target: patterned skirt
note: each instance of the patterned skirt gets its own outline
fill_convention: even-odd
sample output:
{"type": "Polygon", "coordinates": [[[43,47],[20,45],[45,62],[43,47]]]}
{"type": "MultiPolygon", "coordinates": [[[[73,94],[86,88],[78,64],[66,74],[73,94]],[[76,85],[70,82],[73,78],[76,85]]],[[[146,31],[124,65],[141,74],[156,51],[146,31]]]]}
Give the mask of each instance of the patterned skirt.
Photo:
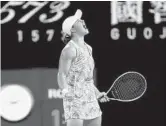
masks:
{"type": "Polygon", "coordinates": [[[94,88],[94,85],[92,81],[88,82],[84,82],[86,83],[79,85],[80,84],[73,85],[75,86],[70,86],[68,87],[68,91],[63,99],[64,114],[65,120],[66,122],[69,119],[82,119],[84,120],[93,119],[102,115],[102,113],[96,96],[94,88]]]}

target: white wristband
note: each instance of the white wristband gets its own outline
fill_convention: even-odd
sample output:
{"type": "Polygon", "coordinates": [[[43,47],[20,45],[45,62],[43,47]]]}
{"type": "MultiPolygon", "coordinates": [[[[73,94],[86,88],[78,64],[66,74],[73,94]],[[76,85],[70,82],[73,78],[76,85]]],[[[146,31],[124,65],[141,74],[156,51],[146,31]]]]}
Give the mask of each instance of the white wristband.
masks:
{"type": "Polygon", "coordinates": [[[69,90],[65,88],[63,89],[62,90],[62,95],[65,96],[65,95],[68,91],[69,90]]]}

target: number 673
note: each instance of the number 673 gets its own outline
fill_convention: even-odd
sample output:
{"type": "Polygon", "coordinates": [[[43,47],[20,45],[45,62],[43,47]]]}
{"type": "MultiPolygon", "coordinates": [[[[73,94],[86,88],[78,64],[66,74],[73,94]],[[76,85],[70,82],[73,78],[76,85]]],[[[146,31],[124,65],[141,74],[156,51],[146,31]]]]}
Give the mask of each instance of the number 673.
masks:
{"type": "MultiPolygon", "coordinates": [[[[31,18],[45,6],[50,2],[46,1],[42,2],[31,1],[27,2],[23,1],[9,1],[11,2],[7,2],[0,10],[0,13],[1,17],[2,17],[2,14],[6,14],[5,17],[2,18],[0,20],[0,24],[4,24],[11,21],[15,16],[16,15],[16,11],[11,7],[21,6],[21,9],[25,10],[26,9],[29,7],[29,8],[33,8],[31,9],[18,20],[18,23],[25,23],[31,18]]],[[[55,14],[53,17],[49,18],[47,18],[48,16],[48,14],[44,13],[39,16],[39,20],[43,23],[51,23],[55,21],[58,21],[63,15],[63,10],[69,7],[70,3],[71,2],[63,1],[53,1],[55,2],[51,2],[49,6],[50,10],[48,13],[52,14],[56,13],[55,14]]]]}

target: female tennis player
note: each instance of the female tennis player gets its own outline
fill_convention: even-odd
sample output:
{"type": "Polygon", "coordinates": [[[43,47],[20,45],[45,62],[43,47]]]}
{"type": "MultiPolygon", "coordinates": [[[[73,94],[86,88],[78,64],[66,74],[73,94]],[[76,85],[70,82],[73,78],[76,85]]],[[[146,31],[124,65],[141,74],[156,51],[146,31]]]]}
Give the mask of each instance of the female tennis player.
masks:
{"type": "Polygon", "coordinates": [[[101,117],[102,113],[100,107],[99,107],[98,99],[100,99],[99,101],[101,102],[105,102],[109,101],[108,97],[107,97],[105,92],[101,92],[96,88],[94,84],[93,77],[94,61],[92,55],[92,49],[84,40],[84,36],[88,34],[89,32],[85,24],[84,20],[81,19],[82,14],[82,10],[77,10],[74,16],[71,16],[65,19],[62,25],[63,39],[65,43],[66,41],[66,45],[62,50],[59,62],[58,80],[58,84],[61,89],[62,89],[63,99],[63,103],[65,119],[67,123],[67,126],[83,126],[83,122],[88,119],[88,126],[101,126],[101,117]]]}

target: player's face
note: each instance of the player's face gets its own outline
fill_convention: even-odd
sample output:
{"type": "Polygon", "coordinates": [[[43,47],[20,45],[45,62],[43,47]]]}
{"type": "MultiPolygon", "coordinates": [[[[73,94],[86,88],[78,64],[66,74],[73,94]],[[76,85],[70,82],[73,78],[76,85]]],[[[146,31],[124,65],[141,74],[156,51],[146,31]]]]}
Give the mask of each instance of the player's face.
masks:
{"type": "Polygon", "coordinates": [[[89,30],[87,28],[84,20],[78,19],[73,26],[74,30],[75,28],[76,33],[83,36],[88,34],[89,32],[89,30]]]}

